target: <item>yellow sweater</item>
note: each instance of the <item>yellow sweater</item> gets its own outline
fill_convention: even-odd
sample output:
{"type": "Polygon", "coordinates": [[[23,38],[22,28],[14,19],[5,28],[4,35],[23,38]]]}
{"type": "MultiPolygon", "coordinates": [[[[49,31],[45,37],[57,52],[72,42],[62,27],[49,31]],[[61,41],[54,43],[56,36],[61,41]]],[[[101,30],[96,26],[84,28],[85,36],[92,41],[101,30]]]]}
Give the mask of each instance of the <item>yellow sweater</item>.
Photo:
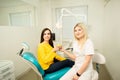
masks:
{"type": "Polygon", "coordinates": [[[66,59],[60,56],[56,53],[51,50],[54,48],[50,47],[52,46],[47,43],[43,43],[45,42],[41,43],[38,45],[38,48],[37,55],[38,61],[39,63],[44,70],[48,69],[51,64],[54,63],[54,58],[56,58],[56,59],[61,61],[66,59]]]}

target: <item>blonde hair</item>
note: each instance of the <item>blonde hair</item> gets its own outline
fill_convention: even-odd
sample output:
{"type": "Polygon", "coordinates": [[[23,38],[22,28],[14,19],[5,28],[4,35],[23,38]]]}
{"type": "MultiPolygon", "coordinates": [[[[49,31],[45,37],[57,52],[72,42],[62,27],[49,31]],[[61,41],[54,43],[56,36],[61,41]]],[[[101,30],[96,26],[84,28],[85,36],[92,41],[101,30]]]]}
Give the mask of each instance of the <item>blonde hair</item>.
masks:
{"type": "MultiPolygon", "coordinates": [[[[88,38],[88,33],[87,32],[86,25],[83,23],[77,23],[74,27],[74,31],[76,27],[79,27],[83,29],[84,35],[82,38],[83,42],[82,40],[82,45],[81,46],[82,48],[85,42],[88,38]]],[[[74,38],[77,40],[78,40],[76,37],[74,38]]],[[[74,34],[74,36],[75,36],[75,35],[74,34]]]]}

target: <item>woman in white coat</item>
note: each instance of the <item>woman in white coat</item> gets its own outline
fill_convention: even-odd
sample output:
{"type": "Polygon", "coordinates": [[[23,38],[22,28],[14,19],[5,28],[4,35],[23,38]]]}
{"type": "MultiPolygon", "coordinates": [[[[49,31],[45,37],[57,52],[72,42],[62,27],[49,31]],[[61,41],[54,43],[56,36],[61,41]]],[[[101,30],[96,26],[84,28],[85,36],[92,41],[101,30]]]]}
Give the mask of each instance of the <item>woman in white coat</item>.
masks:
{"type": "Polygon", "coordinates": [[[75,41],[73,43],[73,53],[71,53],[67,51],[62,47],[61,51],[68,55],[69,57],[75,61],[75,63],[73,67],[63,76],[59,79],[62,80],[92,80],[92,73],[93,69],[92,62],[92,57],[94,53],[94,49],[92,41],[88,38],[88,35],[86,30],[86,26],[82,23],[79,23],[75,25],[74,29],[74,33],[75,41]]]}

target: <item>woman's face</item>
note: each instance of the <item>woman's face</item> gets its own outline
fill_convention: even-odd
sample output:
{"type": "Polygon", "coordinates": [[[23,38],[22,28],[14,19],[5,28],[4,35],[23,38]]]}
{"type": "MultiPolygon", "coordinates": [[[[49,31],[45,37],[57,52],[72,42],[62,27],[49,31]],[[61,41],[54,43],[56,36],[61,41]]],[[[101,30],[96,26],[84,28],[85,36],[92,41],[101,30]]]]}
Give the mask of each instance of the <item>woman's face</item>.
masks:
{"type": "Polygon", "coordinates": [[[84,36],[84,32],[82,28],[80,26],[76,26],[78,27],[75,27],[74,32],[75,37],[78,39],[82,38],[84,36]]]}
{"type": "Polygon", "coordinates": [[[46,30],[44,33],[43,37],[44,41],[47,41],[47,43],[50,39],[51,35],[49,30],[46,30]]]}

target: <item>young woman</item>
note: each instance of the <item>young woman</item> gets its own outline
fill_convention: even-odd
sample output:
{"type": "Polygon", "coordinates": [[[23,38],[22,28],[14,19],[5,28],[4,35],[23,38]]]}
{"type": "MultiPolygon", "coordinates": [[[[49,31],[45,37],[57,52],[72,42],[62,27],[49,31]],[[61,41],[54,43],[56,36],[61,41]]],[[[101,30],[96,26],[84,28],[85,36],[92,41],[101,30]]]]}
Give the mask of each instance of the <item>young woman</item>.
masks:
{"type": "Polygon", "coordinates": [[[60,56],[55,52],[61,49],[59,48],[61,47],[56,46],[54,47],[53,43],[51,30],[48,28],[44,28],[41,34],[41,40],[39,45],[38,46],[38,53],[37,54],[39,55],[37,55],[39,63],[45,71],[45,73],[50,73],[58,70],[65,67],[72,67],[74,63],[72,60],[66,59],[60,56]]]}
{"type": "Polygon", "coordinates": [[[92,57],[94,53],[94,49],[92,41],[89,39],[86,31],[85,26],[83,23],[79,23],[75,25],[74,29],[74,33],[75,41],[73,43],[73,54],[68,52],[64,49],[62,47],[61,51],[62,51],[66,54],[71,58],[74,60],[75,60],[75,64],[73,66],[60,80],[91,80],[93,68],[92,63],[92,57]]]}

